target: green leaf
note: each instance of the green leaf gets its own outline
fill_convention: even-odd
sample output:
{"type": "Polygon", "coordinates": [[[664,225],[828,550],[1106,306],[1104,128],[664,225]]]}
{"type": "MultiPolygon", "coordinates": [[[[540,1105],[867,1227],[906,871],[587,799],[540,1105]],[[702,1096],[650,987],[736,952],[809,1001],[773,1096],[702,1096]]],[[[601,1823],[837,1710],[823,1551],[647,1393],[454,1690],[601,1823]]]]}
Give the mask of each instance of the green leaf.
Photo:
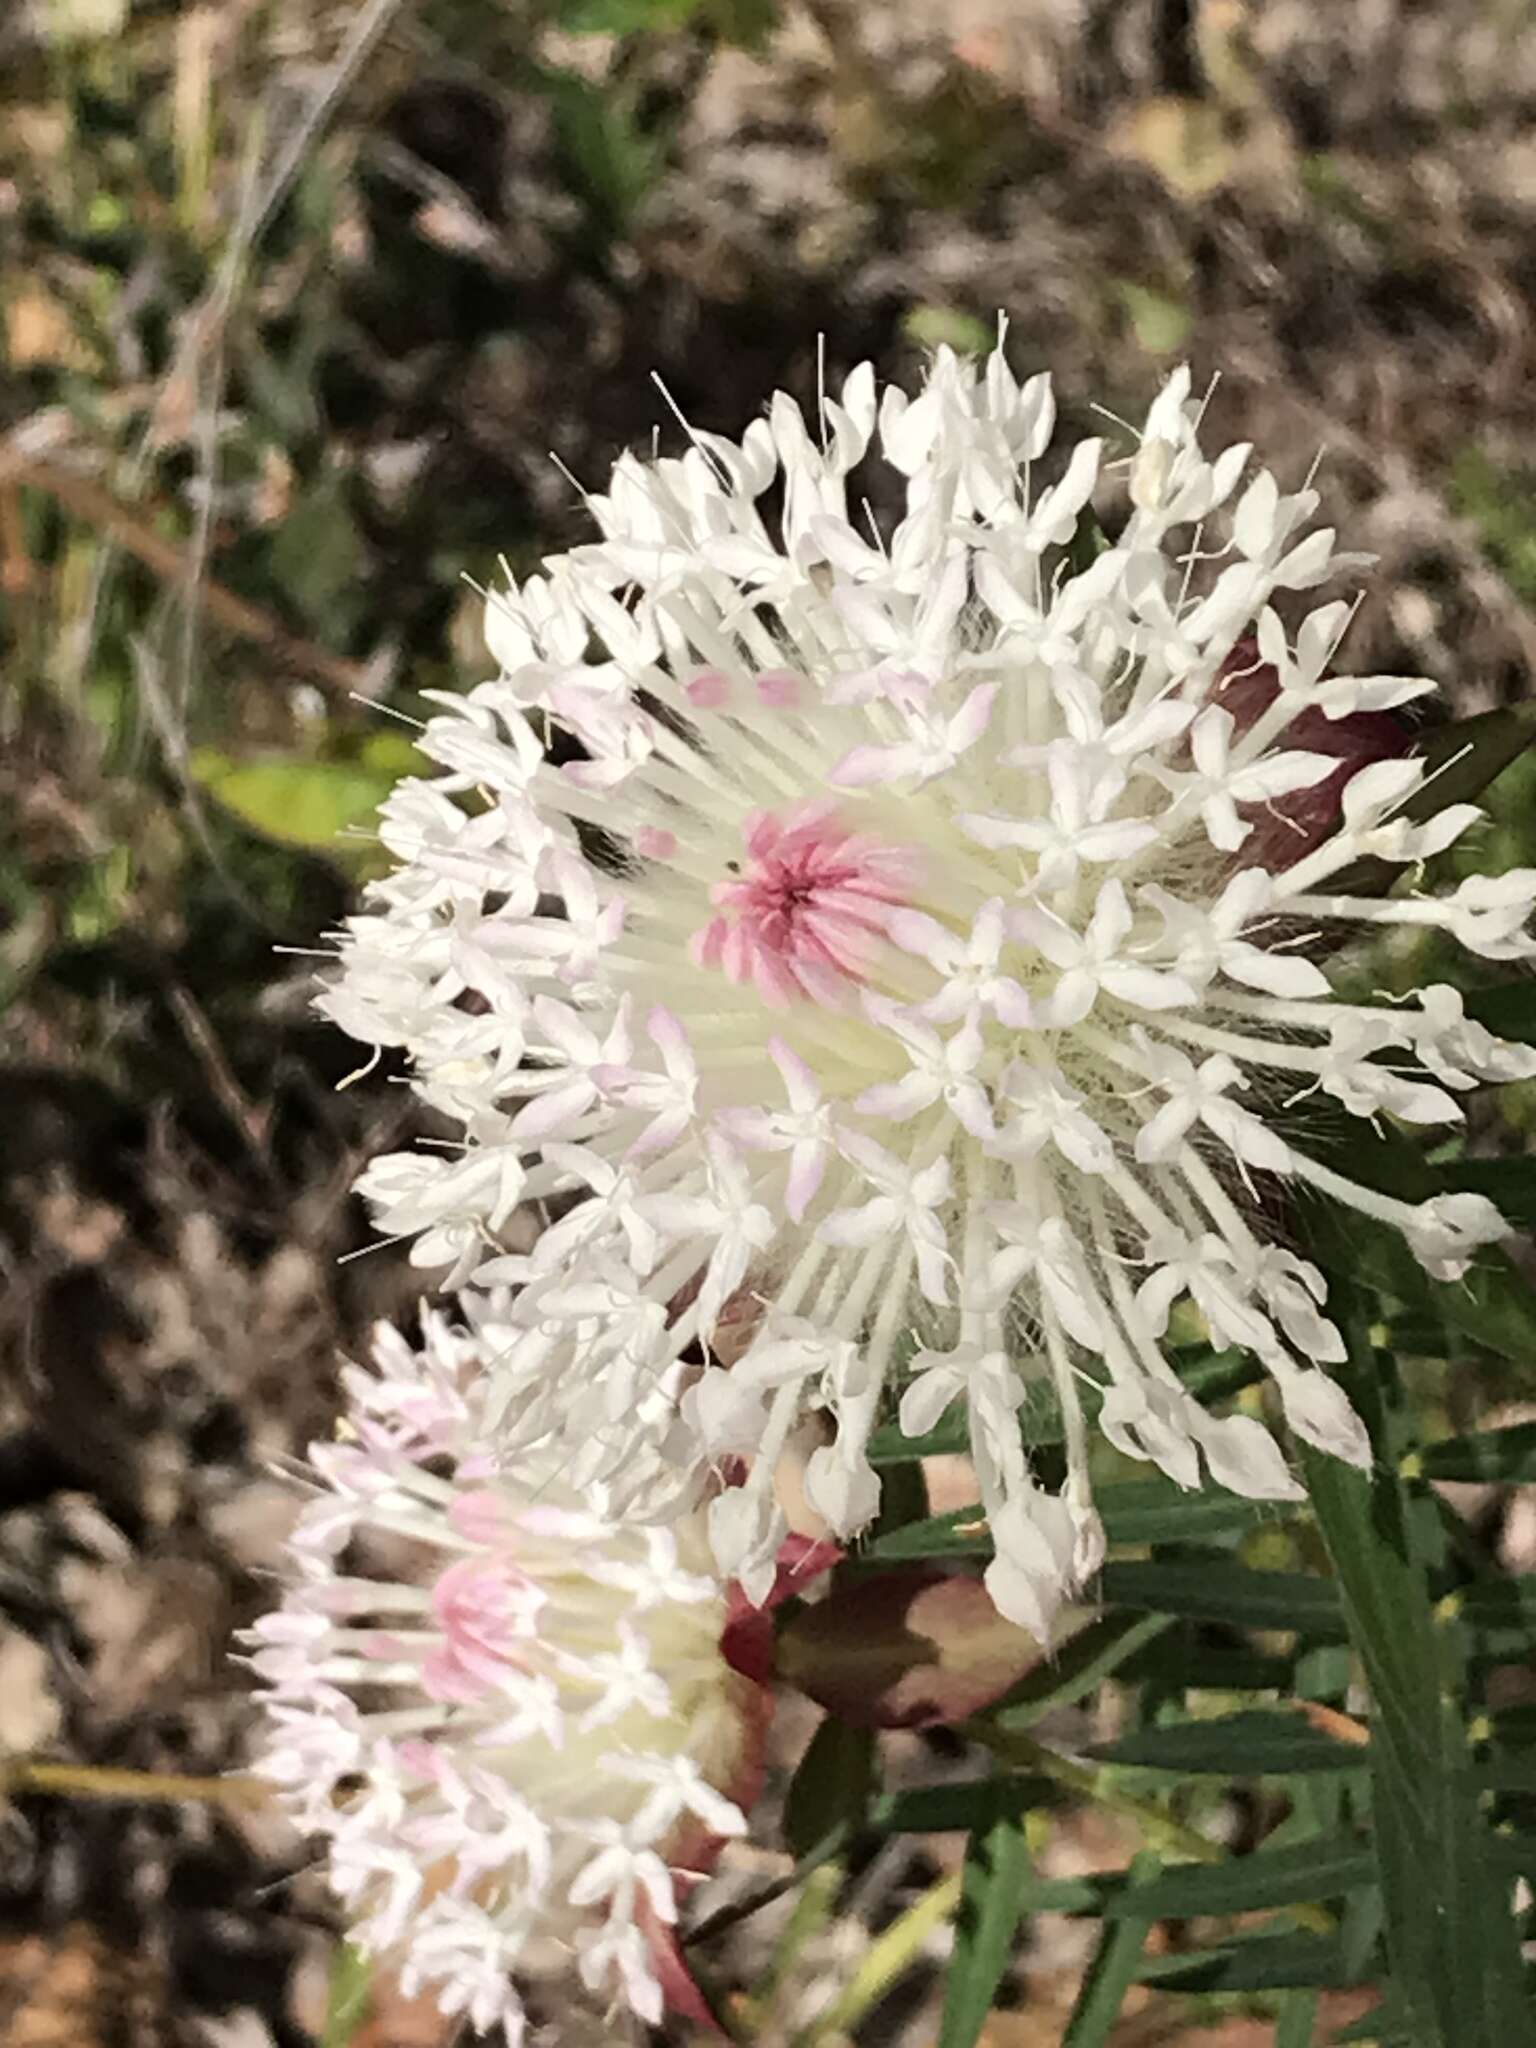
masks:
{"type": "Polygon", "coordinates": [[[1054,1656],[1023,1678],[986,1716],[989,1722],[1008,1729],[1028,1728],[1045,1713],[1077,1701],[1165,1634],[1173,1625],[1169,1618],[1158,1614],[1140,1616],[1128,1612],[1104,1614],[1066,1640],[1054,1656]]]}
{"type": "Polygon", "coordinates": [[[274,579],[307,620],[332,632],[351,623],[356,610],[365,547],[351,509],[349,484],[341,472],[333,470],[322,475],[287,512],[272,541],[269,560],[274,579]]]}
{"type": "Polygon", "coordinates": [[[372,1991],[372,1962],[348,1942],[339,1942],[333,1954],[327,1996],[327,2003],[321,2048],[348,2048],[367,2015],[372,1991]]]}
{"type": "Polygon", "coordinates": [[[987,1827],[974,1830],[968,1843],[961,1878],[961,1898],[954,1925],[954,1939],[937,2048],[972,2048],[978,2039],[1010,1956],[1024,1907],[1031,1864],[1021,1816],[1004,1812],[987,1827]]]}
{"type": "Polygon", "coordinates": [[[946,344],[958,353],[979,356],[988,354],[996,343],[996,326],[959,309],[937,304],[923,304],[911,308],[903,315],[901,325],[904,338],[927,351],[946,344]]]}
{"type": "Polygon", "coordinates": [[[1433,1444],[1414,1454],[1411,1461],[1426,1478],[1436,1481],[1518,1482],[1536,1480],[1536,1423],[1525,1423],[1491,1431],[1474,1433],[1433,1444]]]}
{"type": "Polygon", "coordinates": [[[1182,1919],[1253,1912],[1330,1899],[1372,1885],[1376,1879],[1375,1861],[1368,1846],[1355,1835],[1342,1831],[1274,1849],[1264,1849],[1211,1864],[1192,1864],[1167,1870],[1141,1890],[1129,1890],[1120,1879],[1120,1891],[1108,1894],[1102,1909],[1112,1917],[1145,1910],[1155,1919],[1182,1919]]]}
{"type": "Polygon", "coordinates": [[[1339,1741],[1313,1726],[1300,1714],[1252,1709],[1223,1716],[1140,1729],[1089,1753],[1103,1762],[1196,1775],[1251,1777],[1366,1768],[1367,1748],[1339,1741]]]}
{"type": "Polygon", "coordinates": [[[1241,1691],[1294,1691],[1296,1684],[1298,1653],[1285,1656],[1264,1653],[1246,1645],[1214,1644],[1201,1640],[1197,1627],[1187,1623],[1173,1633],[1162,1636],[1130,1658],[1122,1675],[1128,1683],[1152,1681],[1172,1690],[1197,1689],[1222,1692],[1241,1691]]]}
{"type": "MultiPolygon", "coordinates": [[[[1143,1910],[1106,1924],[1084,1976],[1062,2038],[1062,2048],[1102,2048],[1108,2041],[1128,1991],[1136,1979],[1154,1916],[1143,1910]]],[[[1133,1861],[1129,1875],[1132,1889],[1156,1877],[1160,1868],[1157,1858],[1144,1850],[1133,1861]]]]}
{"type": "Polygon", "coordinates": [[[1105,1603],[1259,1630],[1286,1630],[1333,1641],[1344,1637],[1345,1622],[1337,1584],[1305,1574],[1261,1571],[1214,1558],[1209,1562],[1116,1562],[1104,1566],[1098,1584],[1105,1603]]]}
{"type": "Polygon", "coordinates": [[[1099,1488],[1096,1497],[1109,1544],[1139,1546],[1170,1542],[1196,1543],[1245,1532],[1259,1525],[1279,1519],[1274,1504],[1254,1501],[1218,1490],[1188,1491],[1167,1478],[1160,1477],[1116,1482],[1099,1488]]]}
{"type": "Polygon", "coordinates": [[[1021,1817],[1031,1810],[1052,1805],[1059,1795],[1052,1781],[1040,1775],[1020,1774],[1006,1777],[914,1788],[878,1797],[868,1811],[868,1826],[879,1833],[931,1833],[961,1831],[968,1833],[990,1826],[1003,1817],[1021,1817]]]}
{"type": "MultiPolygon", "coordinates": [[[[1109,1544],[1138,1546],[1177,1541],[1193,1543],[1243,1533],[1275,1517],[1274,1506],[1218,1491],[1192,1492],[1180,1488],[1172,1481],[1161,1477],[1115,1482],[1099,1488],[1095,1498],[1109,1544]]],[[[975,1505],[907,1524],[873,1540],[860,1554],[864,1560],[888,1563],[926,1559],[991,1558],[993,1541],[981,1507],[975,1505]]]]}
{"type": "Polygon", "coordinates": [[[1222,1993],[1352,1985],[1361,1979],[1349,1969],[1338,1939],[1299,1931],[1242,1936],[1146,1960],[1137,1972],[1137,1980],[1185,1992],[1222,1993]]]}
{"type": "Polygon", "coordinates": [[[821,1722],[795,1771],[786,1795],[783,1828],[787,1846],[797,1858],[804,1857],[842,1823],[856,1830],[868,1814],[874,1778],[874,1737],[870,1731],[851,1727],[830,1717],[821,1722]]]}
{"type": "Polygon", "coordinates": [[[1286,1999],[1275,2028],[1274,2048],[1312,2048],[1318,2012],[1318,1998],[1316,1992],[1303,1990],[1286,1999]]]}
{"type": "Polygon", "coordinates": [[[265,837],[286,845],[303,847],[354,866],[377,861],[379,850],[372,838],[347,839],[348,831],[369,825],[403,771],[390,765],[382,769],[360,762],[342,762],[278,756],[236,760],[215,749],[195,749],[188,764],[192,778],[222,806],[265,837]]]}
{"type": "Polygon", "coordinates": [[[617,36],[654,30],[675,31],[684,26],[700,11],[702,0],[564,0],[556,17],[561,28],[572,34],[604,34],[617,36]]]}
{"type": "Polygon", "coordinates": [[[1529,1158],[1510,1158],[1493,1160],[1460,1160],[1446,1163],[1439,1168],[1441,1184],[1447,1192],[1465,1191],[1483,1194],[1494,1203],[1509,1222],[1528,1228],[1536,1224],[1536,1161],[1529,1158]]]}
{"type": "Polygon", "coordinates": [[[1529,2035],[1531,2014],[1524,1992],[1506,1885],[1490,1857],[1463,1728],[1456,1710],[1452,1631],[1438,1627],[1428,1588],[1429,1559],[1421,1554],[1426,1524],[1416,1517],[1393,1462],[1392,1365],[1370,1350],[1361,1298],[1345,1286],[1331,1304],[1349,1342],[1349,1361],[1338,1375],[1371,1430],[1378,1461],[1370,1476],[1302,1445],[1300,1453],[1317,1519],[1337,1571],[1353,1640],[1363,1662],[1372,1697],[1373,1813],[1393,1986],[1403,2002],[1416,2048],[1496,2048],[1529,2035]]]}
{"type": "Polygon", "coordinates": [[[1510,1260],[1495,1249],[1483,1248],[1465,1276],[1453,1283],[1437,1283],[1427,1276],[1399,1231],[1352,1211],[1345,1219],[1332,1206],[1307,1203],[1316,1259],[1333,1275],[1355,1285],[1364,1284],[1431,1315],[1485,1347],[1530,1369],[1536,1358],[1536,1297],[1510,1260]]]}
{"type": "Polygon", "coordinates": [[[1465,1013],[1496,1035],[1515,1043],[1536,1043],[1536,983],[1527,981],[1468,993],[1465,998],[1465,1013]]]}
{"type": "Polygon", "coordinates": [[[1138,344],[1153,355],[1165,355],[1178,352],[1184,347],[1191,328],[1191,314],[1187,303],[1164,292],[1124,279],[1110,279],[1110,288],[1126,312],[1138,344]]]}

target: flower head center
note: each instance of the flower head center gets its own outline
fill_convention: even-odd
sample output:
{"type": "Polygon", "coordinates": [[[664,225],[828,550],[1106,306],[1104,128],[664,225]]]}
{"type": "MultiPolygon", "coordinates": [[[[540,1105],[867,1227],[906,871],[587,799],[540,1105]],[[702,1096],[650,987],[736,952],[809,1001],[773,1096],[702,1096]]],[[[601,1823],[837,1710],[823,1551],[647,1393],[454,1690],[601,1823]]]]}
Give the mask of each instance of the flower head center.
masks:
{"type": "Polygon", "coordinates": [[[693,954],[700,965],[719,969],[734,983],[753,983],[765,999],[778,1007],[801,998],[836,1007],[845,999],[848,984],[863,982],[885,930],[890,910],[907,902],[916,880],[916,856],[851,828],[832,804],[814,801],[777,812],[752,812],[743,825],[744,859],[726,862],[732,878],[716,883],[709,894],[717,913],[693,937],[693,954]]]}
{"type": "Polygon", "coordinates": [[[503,1686],[509,1669],[522,1669],[544,1595],[516,1565],[499,1557],[471,1556],[451,1564],[438,1578],[430,1594],[432,1614],[442,1631],[442,1643],[427,1657],[423,1680],[430,1695],[449,1702],[476,1700],[503,1686]]]}

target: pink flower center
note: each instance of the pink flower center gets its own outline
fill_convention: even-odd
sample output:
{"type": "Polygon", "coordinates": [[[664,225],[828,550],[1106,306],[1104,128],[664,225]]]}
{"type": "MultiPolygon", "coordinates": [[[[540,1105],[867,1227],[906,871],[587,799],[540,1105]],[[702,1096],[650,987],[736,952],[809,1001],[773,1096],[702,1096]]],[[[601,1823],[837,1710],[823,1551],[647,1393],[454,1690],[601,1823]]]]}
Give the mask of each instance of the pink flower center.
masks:
{"type": "Polygon", "coordinates": [[[535,1635],[537,1613],[545,1597],[527,1576],[508,1560],[485,1556],[464,1558],[444,1571],[431,1590],[431,1609],[444,1639],[424,1660],[422,1676],[425,1690],[435,1699],[458,1702],[477,1700],[499,1687],[509,1668],[522,1668],[525,1646],[535,1635]]]}
{"type": "Polygon", "coordinates": [[[802,997],[834,1007],[844,1001],[848,983],[864,980],[892,907],[908,903],[918,875],[916,855],[847,829],[830,804],[803,805],[784,813],[757,812],[748,817],[744,831],[745,861],[729,864],[735,878],[715,884],[710,895],[718,913],[694,935],[691,951],[697,964],[721,969],[732,982],[754,984],[766,1001],[780,1007],[802,997]]]}

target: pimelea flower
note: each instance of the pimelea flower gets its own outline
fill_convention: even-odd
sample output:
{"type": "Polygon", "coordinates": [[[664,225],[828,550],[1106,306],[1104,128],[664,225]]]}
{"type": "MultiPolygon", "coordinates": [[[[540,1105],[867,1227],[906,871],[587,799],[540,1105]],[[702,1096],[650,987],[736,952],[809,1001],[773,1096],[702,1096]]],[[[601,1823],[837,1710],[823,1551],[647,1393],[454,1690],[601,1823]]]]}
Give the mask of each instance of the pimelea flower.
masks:
{"type": "Polygon", "coordinates": [[[618,1524],[535,1462],[517,1484],[500,1475],[485,1430],[485,1349],[501,1340],[493,1328],[470,1333],[429,1315],[419,1351],[388,1328],[378,1336],[375,1373],[348,1370],[351,1411],[343,1440],[311,1447],[309,1471],[317,1489],[292,1538],[292,1574],[281,1606],[252,1630],[266,1719],[257,1770],[276,1785],[301,1825],[327,1836],[328,1873],[349,1914],[353,1941],[398,1965],[408,1991],[435,1986],[443,2010],[521,2040],[524,2015],[516,1980],[554,1979],[652,2021],[690,1988],[670,1936],[681,1882],[746,1823],[737,1803],[755,1784],[767,1696],[726,1662],[720,1647],[733,1615],[698,1516],[666,1529],[618,1524]]]}
{"type": "Polygon", "coordinates": [[[942,351],[915,400],[857,368],[812,428],[782,393],[739,443],[692,429],[680,458],[620,461],[590,508],[600,536],[491,600],[486,632],[502,674],[443,706],[419,742],[443,772],[393,795],[381,831],[403,863],[348,928],[330,1012],[370,1045],[406,1048],[421,1096],[464,1127],[462,1154],[384,1158],[363,1179],[381,1224],[460,1283],[517,1284],[516,1337],[495,1367],[505,1445],[553,1444],[650,1513],[664,1473],[743,1455],[751,1473],[710,1508],[719,1563],[761,1592],[782,1530],[770,1473],[799,1416],[822,1407],[837,1434],[811,1457],[806,1491],[838,1533],[855,1533],[877,1509],[868,1432],[893,1401],[909,1434],[961,1402],[997,1554],[987,1584],[1003,1612],[1038,1630],[1101,1554],[1086,1478],[1085,1388],[1110,1439],[1190,1486],[1203,1475],[1257,1498],[1300,1490],[1260,1420],[1204,1413],[1159,1348],[1173,1302],[1192,1295],[1217,1339],[1258,1353],[1298,1436],[1360,1462],[1367,1438],[1325,1368],[1344,1355],[1319,1272],[1273,1235],[1278,1190],[1312,1188],[1398,1229],[1430,1272],[1453,1276],[1504,1227],[1491,1203],[1470,1193],[1415,1204],[1364,1186],[1308,1139],[1291,1105],[1320,1091],[1356,1117],[1452,1124],[1462,1091],[1536,1066],[1471,1022],[1447,985],[1399,1005],[1336,1001],[1322,961],[1339,940],[1402,925],[1437,929],[1497,961],[1528,955],[1536,873],[1523,870],[1427,895],[1418,868],[1480,815],[1466,803],[1410,823],[1426,764],[1381,739],[1379,721],[1433,686],[1420,679],[1330,673],[1349,608],[1301,598],[1342,564],[1311,487],[1289,493],[1239,445],[1207,458],[1186,371],[1167,381],[1134,441],[1115,543],[1085,546],[1090,494],[1111,482],[1097,438],[1051,456],[1055,409],[1047,377],[1016,383],[1000,350],[978,368],[942,351]],[[1016,1419],[1030,1382],[1050,1382],[1065,1416],[1069,1476],[1059,1497],[1036,1483],[1016,1419]],[[884,531],[848,478],[875,451],[904,487],[905,513],[884,531]],[[531,1254],[497,1250],[514,1204],[559,1205],[531,1254]],[[1396,892],[1348,891],[1347,872],[1368,857],[1401,870],[1396,892]]]}

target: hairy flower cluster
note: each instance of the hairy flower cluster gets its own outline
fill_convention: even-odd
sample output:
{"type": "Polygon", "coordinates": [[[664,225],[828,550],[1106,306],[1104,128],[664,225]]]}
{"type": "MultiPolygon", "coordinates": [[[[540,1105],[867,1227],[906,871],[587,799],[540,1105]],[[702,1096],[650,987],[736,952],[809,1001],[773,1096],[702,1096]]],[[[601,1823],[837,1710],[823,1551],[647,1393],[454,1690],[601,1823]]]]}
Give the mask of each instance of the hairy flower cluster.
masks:
{"type": "Polygon", "coordinates": [[[382,1328],[373,1372],[347,1372],[351,1409],[343,1440],[311,1446],[309,1474],[317,1489],[292,1538],[292,1573],[283,1603],[252,1630],[267,1726],[258,1766],[303,1826],[328,1837],[328,1872],[363,1950],[399,1963],[406,1989],[436,1988],[443,2010],[520,2041],[524,2014],[516,1982],[578,1975],[591,1993],[655,2023],[683,1974],[670,1938],[681,1878],[746,1822],[737,1804],[756,1779],[764,1697],[721,1656],[729,1605],[697,1516],[668,1529],[617,1524],[533,1460],[515,1483],[499,1473],[487,1426],[485,1360],[506,1335],[490,1325],[470,1333],[429,1315],[421,1350],[382,1328]]]}
{"type": "Polygon", "coordinates": [[[1449,985],[1398,1004],[1336,1001],[1323,962],[1340,940],[1399,926],[1434,928],[1494,961],[1529,956],[1536,872],[1523,870],[1425,894],[1418,868],[1481,815],[1462,803],[1415,823],[1423,760],[1345,737],[1433,687],[1423,680],[1330,672],[1349,608],[1301,599],[1342,564],[1310,488],[1288,493],[1239,446],[1205,455],[1187,372],[1166,382],[1135,440],[1123,526],[1097,554],[1083,542],[1105,452],[1096,438],[1056,454],[1049,379],[1014,380],[1000,350],[978,367],[942,352],[915,399],[858,368],[812,426],[783,394],[738,443],[694,429],[680,458],[621,461],[590,507],[599,535],[493,599],[486,626],[500,676],[442,704],[419,741],[442,772],[394,792],[380,830],[401,863],[348,926],[328,1012],[367,1045],[405,1050],[419,1095],[463,1129],[462,1151],[380,1158],[361,1183],[380,1224],[458,1287],[515,1288],[493,1382],[501,1454],[556,1456],[638,1513],[665,1514],[700,1473],[750,1467],[709,1506],[718,1564],[761,1596],[783,1531],[770,1475],[796,1422],[823,1409],[836,1433],[809,1461],[807,1494],[840,1536],[858,1532],[879,1504],[867,1438],[891,1406],[910,1435],[961,1403],[997,1554],[987,1584],[1002,1612],[1039,1631],[1102,1553],[1086,1475],[1088,1414],[1122,1450],[1193,1486],[1203,1475],[1257,1498],[1300,1490],[1260,1420],[1204,1412],[1162,1354],[1171,1306],[1192,1296],[1217,1340],[1258,1354],[1298,1437],[1362,1463],[1367,1437],[1325,1368],[1344,1355],[1319,1272],[1272,1235],[1275,1191],[1310,1187],[1398,1230],[1431,1274],[1455,1276],[1505,1225],[1476,1194],[1413,1203],[1362,1184],[1307,1136],[1306,1098],[1325,1096],[1351,1117],[1449,1126],[1475,1083],[1532,1073],[1536,1060],[1471,1023],[1449,985]],[[1032,1472],[1016,1418],[1032,1381],[1052,1386],[1064,1416],[1069,1478],[1055,1495],[1032,1472]],[[849,477],[877,451],[906,494],[892,531],[850,505],[849,477]],[[529,1202],[552,1218],[528,1254],[505,1248],[507,1220],[529,1202]],[[1397,888],[1354,887],[1364,863],[1396,867],[1397,888]]]}

